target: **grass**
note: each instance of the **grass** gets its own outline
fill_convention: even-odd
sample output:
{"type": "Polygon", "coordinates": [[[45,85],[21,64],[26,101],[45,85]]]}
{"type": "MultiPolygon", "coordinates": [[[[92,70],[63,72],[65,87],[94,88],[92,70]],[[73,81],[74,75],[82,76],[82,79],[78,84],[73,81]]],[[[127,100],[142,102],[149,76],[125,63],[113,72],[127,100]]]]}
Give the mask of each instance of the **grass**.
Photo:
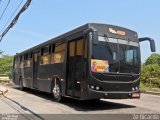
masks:
{"type": "Polygon", "coordinates": [[[160,92],[160,88],[156,87],[155,86],[151,84],[152,85],[148,84],[142,82],[141,81],[140,86],[141,91],[147,91],[160,92]]]}

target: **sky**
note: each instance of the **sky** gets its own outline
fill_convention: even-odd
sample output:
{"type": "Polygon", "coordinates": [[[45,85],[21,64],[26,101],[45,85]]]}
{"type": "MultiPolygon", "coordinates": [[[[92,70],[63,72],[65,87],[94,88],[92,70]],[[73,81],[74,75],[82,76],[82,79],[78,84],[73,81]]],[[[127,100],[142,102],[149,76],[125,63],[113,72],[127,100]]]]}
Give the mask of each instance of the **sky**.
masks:
{"type": "MultiPolygon", "coordinates": [[[[25,50],[62,34],[80,26],[87,23],[102,23],[116,25],[127,28],[133,30],[137,32],[139,37],[150,37],[154,39],[156,44],[156,49],[157,49],[156,53],[160,54],[160,0],[32,0],[32,2],[28,9],[21,15],[17,23],[6,35],[0,43],[0,50],[5,51],[6,54],[14,55],[19,52],[21,52],[25,50]]],[[[0,21],[0,32],[2,32],[2,29],[17,7],[21,0],[11,0],[11,1],[4,15],[0,21]]],[[[140,44],[141,48],[141,57],[143,63],[151,54],[149,42],[146,41],[140,44]]],[[[8,0],[1,0],[0,7],[0,16],[6,5],[8,0]]],[[[27,0],[23,0],[22,6],[27,0]]]]}

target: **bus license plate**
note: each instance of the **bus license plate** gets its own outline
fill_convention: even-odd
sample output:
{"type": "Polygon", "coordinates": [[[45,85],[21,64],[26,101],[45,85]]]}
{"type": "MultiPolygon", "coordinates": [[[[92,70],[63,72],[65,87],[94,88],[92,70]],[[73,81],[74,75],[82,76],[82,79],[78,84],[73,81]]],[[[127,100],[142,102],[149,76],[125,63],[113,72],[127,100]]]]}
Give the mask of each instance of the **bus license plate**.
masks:
{"type": "Polygon", "coordinates": [[[139,98],[140,97],[140,93],[132,93],[132,97],[135,98],[139,98]]]}

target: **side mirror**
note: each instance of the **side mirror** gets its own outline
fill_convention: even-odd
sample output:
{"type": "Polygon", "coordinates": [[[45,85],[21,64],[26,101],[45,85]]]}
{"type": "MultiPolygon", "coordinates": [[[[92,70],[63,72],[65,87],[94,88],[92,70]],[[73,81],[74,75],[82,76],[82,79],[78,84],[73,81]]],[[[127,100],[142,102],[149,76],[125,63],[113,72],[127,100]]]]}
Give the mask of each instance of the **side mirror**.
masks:
{"type": "Polygon", "coordinates": [[[150,43],[151,50],[152,52],[156,52],[156,49],[154,40],[151,40],[150,43]]]}
{"type": "Polygon", "coordinates": [[[147,39],[150,43],[150,47],[152,52],[156,52],[156,50],[155,43],[153,39],[148,37],[143,37],[145,38],[139,38],[139,42],[146,41],[147,39]]]}

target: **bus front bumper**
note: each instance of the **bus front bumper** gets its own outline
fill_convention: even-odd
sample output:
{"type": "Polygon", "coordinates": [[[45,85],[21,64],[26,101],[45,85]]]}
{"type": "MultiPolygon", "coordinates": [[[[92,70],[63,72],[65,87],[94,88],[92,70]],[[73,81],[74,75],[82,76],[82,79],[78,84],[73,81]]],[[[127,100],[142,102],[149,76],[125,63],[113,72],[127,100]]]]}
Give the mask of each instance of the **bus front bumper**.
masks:
{"type": "Polygon", "coordinates": [[[128,91],[130,92],[120,91],[97,91],[89,88],[88,91],[87,96],[89,97],[87,98],[94,99],[98,99],[102,98],[107,99],[131,99],[140,98],[140,91],[139,90],[135,91],[130,91],[132,92],[128,91]]]}

